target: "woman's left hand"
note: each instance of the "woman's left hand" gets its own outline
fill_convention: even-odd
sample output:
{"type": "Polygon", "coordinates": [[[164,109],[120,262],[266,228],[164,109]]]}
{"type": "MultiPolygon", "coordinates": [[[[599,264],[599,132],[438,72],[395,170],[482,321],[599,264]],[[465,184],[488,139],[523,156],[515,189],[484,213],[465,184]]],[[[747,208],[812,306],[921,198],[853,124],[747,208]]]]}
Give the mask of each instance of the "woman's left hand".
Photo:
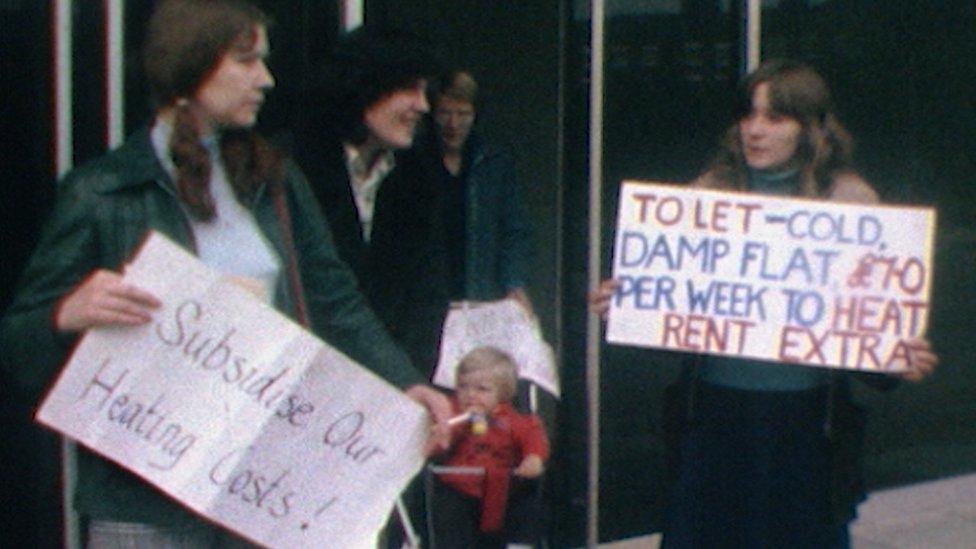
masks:
{"type": "Polygon", "coordinates": [[[514,300],[523,308],[530,318],[535,318],[536,315],[530,299],[526,291],[522,288],[514,288],[509,291],[506,297],[514,300]]]}
{"type": "Polygon", "coordinates": [[[908,341],[907,343],[910,349],[909,354],[909,362],[908,369],[898,374],[902,379],[913,382],[918,382],[924,379],[933,373],[939,361],[938,355],[932,349],[928,339],[916,338],[908,341]]]}
{"type": "Polygon", "coordinates": [[[404,390],[406,396],[425,407],[430,414],[434,422],[431,432],[424,449],[424,455],[429,456],[439,451],[447,450],[450,444],[450,428],[448,421],[451,416],[451,403],[445,395],[432,387],[424,385],[413,385],[404,390]]]}

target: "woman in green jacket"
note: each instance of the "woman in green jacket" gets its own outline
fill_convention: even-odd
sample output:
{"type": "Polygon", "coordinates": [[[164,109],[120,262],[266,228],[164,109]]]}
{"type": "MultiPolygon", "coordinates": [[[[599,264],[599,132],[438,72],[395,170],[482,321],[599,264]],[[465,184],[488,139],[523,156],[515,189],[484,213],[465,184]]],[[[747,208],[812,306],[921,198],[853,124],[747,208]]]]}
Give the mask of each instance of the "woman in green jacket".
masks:
{"type": "MultiPolygon", "coordinates": [[[[24,388],[38,394],[52,380],[78,336],[93,326],[136,326],[148,322],[159,301],[154,295],[125,283],[116,270],[134,251],[150,229],[160,232],[194,252],[205,264],[230,275],[251,279],[273,305],[428,407],[445,432],[449,406],[443,395],[428,387],[401,350],[394,345],[357,290],[354,276],[336,255],[329,232],[301,172],[251,129],[273,79],[265,63],[268,47],[265,15],[249,3],[235,0],[166,0],[158,5],[149,23],[144,64],[157,109],[152,125],[135,134],[118,149],[70,172],[60,184],[55,206],[0,328],[7,367],[24,388]]],[[[113,547],[132,541],[138,546],[207,547],[234,540],[203,523],[128,472],[89,452],[81,451],[74,505],[88,523],[88,547],[113,547]]]]}

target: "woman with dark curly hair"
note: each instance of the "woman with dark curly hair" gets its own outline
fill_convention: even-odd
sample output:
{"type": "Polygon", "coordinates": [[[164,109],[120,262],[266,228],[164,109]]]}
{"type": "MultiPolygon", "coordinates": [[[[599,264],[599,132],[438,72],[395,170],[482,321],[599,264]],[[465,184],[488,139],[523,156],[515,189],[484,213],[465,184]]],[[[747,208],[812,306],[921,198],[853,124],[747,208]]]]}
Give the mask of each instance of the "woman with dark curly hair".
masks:
{"type": "Polygon", "coordinates": [[[434,201],[431,185],[410,151],[425,114],[429,109],[426,93],[429,77],[437,72],[437,57],[426,41],[411,33],[398,28],[365,26],[341,36],[327,57],[302,112],[303,118],[295,147],[295,158],[307,177],[332,231],[339,256],[351,267],[370,305],[398,343],[404,347],[422,373],[428,374],[436,362],[441,314],[431,273],[432,227],[431,205],[434,201]]]}

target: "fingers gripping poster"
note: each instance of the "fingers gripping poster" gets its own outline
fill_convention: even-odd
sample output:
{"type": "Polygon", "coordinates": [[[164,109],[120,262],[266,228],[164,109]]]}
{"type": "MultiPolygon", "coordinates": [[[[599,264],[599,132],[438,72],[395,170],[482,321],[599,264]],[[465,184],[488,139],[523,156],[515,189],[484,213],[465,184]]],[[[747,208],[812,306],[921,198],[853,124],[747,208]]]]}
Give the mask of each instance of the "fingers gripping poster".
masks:
{"type": "Polygon", "coordinates": [[[152,235],[126,270],[126,281],[154,293],[165,304],[154,312],[152,322],[137,328],[92,329],[84,337],[38,412],[38,420],[142,477],[185,506],[259,544],[271,547],[371,547],[398,494],[423,464],[422,448],[428,428],[426,412],[402,393],[205,266],[188,253],[159,235],[152,235]]]}
{"type": "Polygon", "coordinates": [[[908,366],[911,339],[924,336],[929,316],[935,213],[931,208],[842,204],[813,200],[695,189],[671,185],[625,182],[621,189],[612,273],[619,283],[608,317],[607,338],[609,342],[709,354],[748,357],[762,360],[877,372],[899,372],[908,366]]]}

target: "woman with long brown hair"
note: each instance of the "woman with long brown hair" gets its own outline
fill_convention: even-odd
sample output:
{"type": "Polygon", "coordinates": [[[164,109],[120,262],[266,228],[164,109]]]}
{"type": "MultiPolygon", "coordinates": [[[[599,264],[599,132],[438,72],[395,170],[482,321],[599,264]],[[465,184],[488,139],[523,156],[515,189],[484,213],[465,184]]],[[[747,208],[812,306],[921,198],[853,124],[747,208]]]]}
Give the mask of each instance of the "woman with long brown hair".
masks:
{"type": "MultiPolygon", "coordinates": [[[[859,430],[864,422],[851,400],[850,382],[856,379],[883,389],[895,385],[896,378],[802,366],[776,367],[759,360],[733,357],[690,355],[682,380],[668,392],[664,423],[674,462],[674,477],[665,514],[664,546],[681,548],[714,547],[756,548],[775,547],[843,548],[849,546],[847,523],[854,517],[856,504],[864,497],[860,466],[859,430]]],[[[691,186],[742,191],[758,194],[817,198],[841,202],[873,204],[879,201],[876,191],[851,167],[851,139],[836,118],[826,82],[812,67],[792,61],[774,60],[764,63],[742,81],[735,120],[725,135],[718,157],[691,186]]],[[[908,369],[901,377],[915,382],[931,374],[938,360],[926,340],[914,340],[908,369]]],[[[606,312],[617,284],[610,279],[590,297],[592,311],[606,312]]]]}
{"type": "Polygon", "coordinates": [[[757,177],[789,174],[784,185],[776,193],[863,203],[878,202],[878,195],[851,167],[853,141],[835,115],[827,84],[819,74],[806,65],[786,60],[773,60],[760,65],[740,86],[735,115],[736,122],[727,131],[721,143],[718,155],[704,175],[692,184],[704,187],[757,192],[751,185],[757,177]]]}
{"type": "MultiPolygon", "coordinates": [[[[124,282],[116,269],[131,255],[149,230],[159,231],[197,255],[206,265],[247,282],[267,301],[425,405],[436,415],[445,434],[449,406],[444,396],[430,388],[388,336],[359,293],[353,275],[335,253],[330,235],[302,173],[252,129],[266,94],[275,82],[265,63],[268,54],[267,17],[249,2],[238,0],[162,0],[150,19],[144,54],[144,68],[157,107],[151,124],[130,137],[120,148],[70,172],[59,185],[56,204],[0,329],[3,347],[14,377],[28,390],[39,393],[55,375],[76,338],[91,327],[138,326],[150,321],[159,299],[124,282]]],[[[81,450],[74,506],[86,521],[89,547],[210,547],[239,541],[203,522],[131,474],[92,453],[81,450]]]]}

